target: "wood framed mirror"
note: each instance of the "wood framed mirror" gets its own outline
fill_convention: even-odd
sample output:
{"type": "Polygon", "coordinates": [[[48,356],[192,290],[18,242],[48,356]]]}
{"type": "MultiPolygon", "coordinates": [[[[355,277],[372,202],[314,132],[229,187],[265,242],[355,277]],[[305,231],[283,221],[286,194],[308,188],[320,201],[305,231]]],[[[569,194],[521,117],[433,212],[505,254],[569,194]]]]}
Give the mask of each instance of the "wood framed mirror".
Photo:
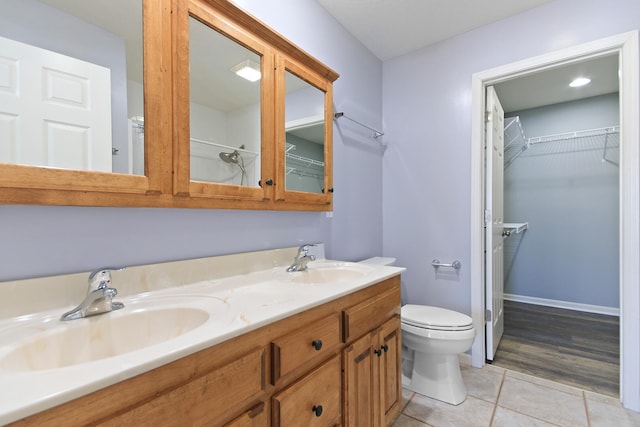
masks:
{"type": "Polygon", "coordinates": [[[331,179],[332,83],[339,75],[227,0],[95,0],[79,2],[72,0],[10,0],[0,18],[0,141],[0,204],[20,204],[251,209],[324,210],[331,209],[331,179]],[[292,111],[294,103],[286,100],[285,70],[324,98],[324,138],[303,150],[319,152],[321,168],[313,172],[316,186],[297,186],[286,176],[285,111],[292,111]],[[247,82],[234,73],[242,63],[260,74],[260,80],[247,82]],[[16,62],[37,56],[31,71],[17,69],[16,62]],[[35,106],[19,96],[28,94],[31,88],[31,96],[44,95],[35,106]],[[64,68],[55,67],[66,61],[64,68]]]}

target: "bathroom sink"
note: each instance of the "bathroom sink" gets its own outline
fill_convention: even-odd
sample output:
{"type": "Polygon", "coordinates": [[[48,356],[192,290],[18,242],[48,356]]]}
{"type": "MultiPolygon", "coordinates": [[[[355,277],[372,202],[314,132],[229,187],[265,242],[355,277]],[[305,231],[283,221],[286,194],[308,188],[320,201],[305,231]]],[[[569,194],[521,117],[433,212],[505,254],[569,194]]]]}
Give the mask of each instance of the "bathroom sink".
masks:
{"type": "Polygon", "coordinates": [[[344,282],[352,280],[356,280],[365,276],[373,267],[352,263],[323,263],[314,265],[310,263],[308,267],[305,271],[291,273],[292,277],[291,279],[294,283],[305,284],[322,284],[338,282],[344,282]]]}
{"type": "Polygon", "coordinates": [[[207,322],[211,316],[209,311],[201,307],[170,306],[137,308],[134,302],[132,308],[76,320],[57,324],[53,327],[34,334],[20,342],[0,359],[0,368],[10,371],[34,371],[61,368],[120,355],[170,340],[195,329],[207,322]]]}

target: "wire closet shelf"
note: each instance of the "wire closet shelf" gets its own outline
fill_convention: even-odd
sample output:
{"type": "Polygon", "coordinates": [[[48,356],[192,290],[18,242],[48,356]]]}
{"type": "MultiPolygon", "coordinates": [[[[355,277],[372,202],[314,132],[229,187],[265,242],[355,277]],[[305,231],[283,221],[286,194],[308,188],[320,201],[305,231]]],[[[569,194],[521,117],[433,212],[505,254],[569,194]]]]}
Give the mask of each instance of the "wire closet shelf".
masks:
{"type": "Polygon", "coordinates": [[[532,147],[539,148],[538,153],[553,154],[571,153],[577,151],[601,151],[601,161],[616,166],[620,164],[615,160],[611,160],[610,151],[619,148],[620,125],[550,135],[526,138],[522,129],[519,117],[505,118],[505,129],[504,138],[505,142],[504,153],[504,167],[505,171],[519,156],[532,147]]]}

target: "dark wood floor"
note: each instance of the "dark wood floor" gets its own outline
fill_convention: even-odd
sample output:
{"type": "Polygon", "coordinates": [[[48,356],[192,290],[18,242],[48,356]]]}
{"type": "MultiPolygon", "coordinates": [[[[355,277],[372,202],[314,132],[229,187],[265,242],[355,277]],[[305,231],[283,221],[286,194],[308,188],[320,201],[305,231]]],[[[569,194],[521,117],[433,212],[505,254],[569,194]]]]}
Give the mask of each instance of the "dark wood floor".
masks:
{"type": "Polygon", "coordinates": [[[619,317],[609,316],[521,303],[505,300],[505,324],[504,333],[493,362],[494,365],[607,395],[619,397],[619,317]]]}

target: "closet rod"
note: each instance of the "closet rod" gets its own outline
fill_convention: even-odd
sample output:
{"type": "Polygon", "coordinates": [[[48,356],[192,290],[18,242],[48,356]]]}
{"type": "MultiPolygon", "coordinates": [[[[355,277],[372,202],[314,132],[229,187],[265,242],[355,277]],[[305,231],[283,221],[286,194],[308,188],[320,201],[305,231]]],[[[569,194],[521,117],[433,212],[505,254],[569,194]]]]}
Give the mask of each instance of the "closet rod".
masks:
{"type": "Polygon", "coordinates": [[[340,117],[345,118],[363,127],[374,132],[373,138],[377,138],[384,135],[384,132],[379,131],[374,128],[373,128],[353,119],[345,115],[344,112],[337,112],[333,115],[335,119],[342,118],[340,117]]]}

